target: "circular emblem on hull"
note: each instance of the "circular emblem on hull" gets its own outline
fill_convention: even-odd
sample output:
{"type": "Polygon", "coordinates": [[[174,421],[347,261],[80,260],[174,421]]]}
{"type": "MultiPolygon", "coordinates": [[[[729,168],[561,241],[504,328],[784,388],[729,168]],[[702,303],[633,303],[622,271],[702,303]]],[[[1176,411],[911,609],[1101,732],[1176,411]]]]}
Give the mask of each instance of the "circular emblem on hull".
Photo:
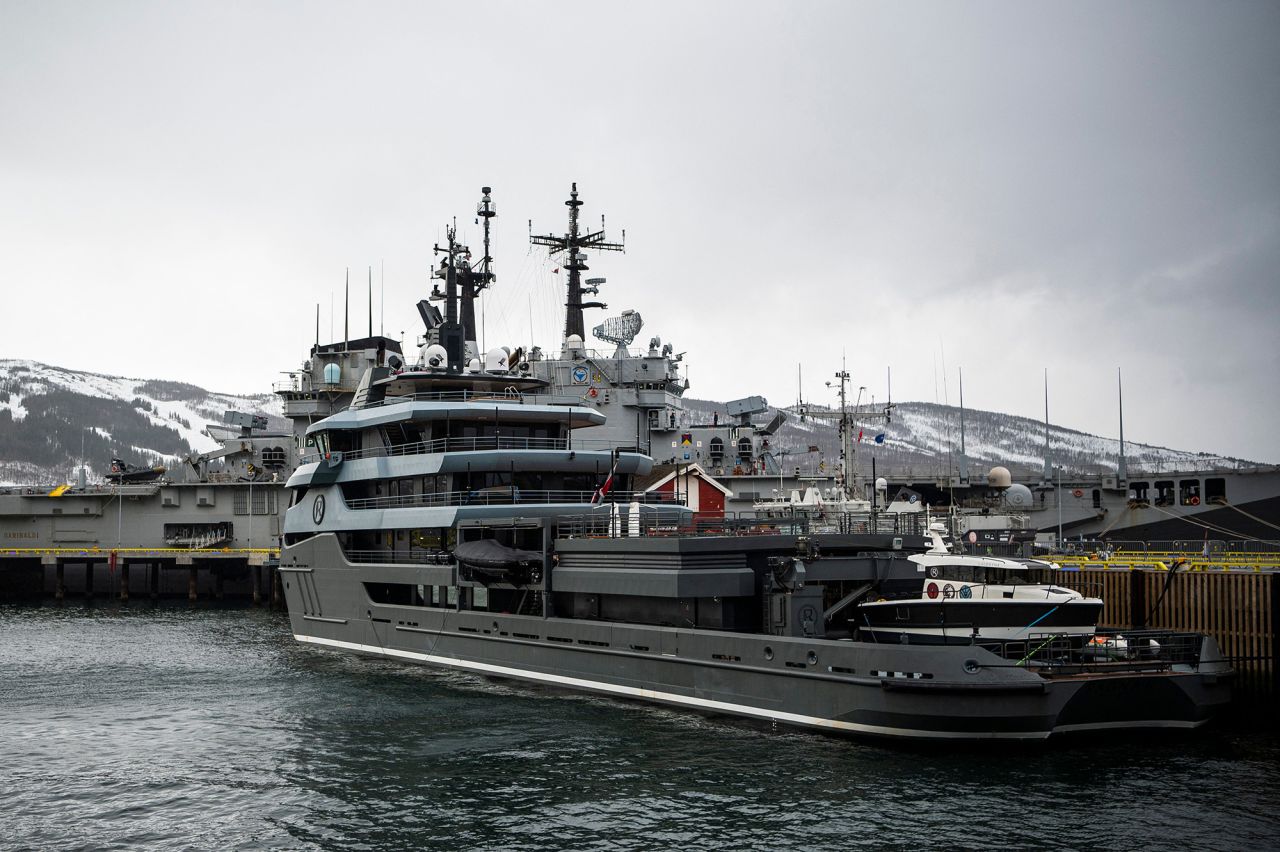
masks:
{"type": "Polygon", "coordinates": [[[322,522],[325,512],[325,497],[322,495],[317,495],[313,501],[312,514],[313,521],[317,526],[322,522]]]}
{"type": "Polygon", "coordinates": [[[973,594],[971,588],[968,586],[961,586],[959,590],[959,594],[960,598],[965,599],[971,599],[973,594]]]}
{"type": "Polygon", "coordinates": [[[577,384],[586,384],[588,377],[588,371],[586,367],[581,366],[577,366],[572,369],[571,375],[573,382],[577,384]]]}
{"type": "Polygon", "coordinates": [[[939,588],[937,583],[931,582],[927,585],[926,591],[929,599],[936,599],[939,594],[939,588]]]}

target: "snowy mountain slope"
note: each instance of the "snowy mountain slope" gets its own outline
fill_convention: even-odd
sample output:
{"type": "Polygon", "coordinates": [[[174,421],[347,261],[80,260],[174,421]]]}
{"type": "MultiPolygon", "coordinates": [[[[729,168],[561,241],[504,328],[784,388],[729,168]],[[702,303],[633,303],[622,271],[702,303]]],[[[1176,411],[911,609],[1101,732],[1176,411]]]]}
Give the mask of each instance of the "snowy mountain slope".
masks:
{"type": "Polygon", "coordinates": [[[215,449],[219,443],[208,434],[207,425],[222,422],[223,412],[229,409],[268,415],[274,428],[287,429],[278,398],[271,394],[237,395],[210,392],[192,385],[169,381],[126,378],[73,370],[26,360],[0,359],[0,482],[25,484],[63,481],[82,463],[99,476],[115,456],[133,464],[168,464],[191,453],[215,449]]]}
{"type": "MultiPolygon", "coordinates": [[[[934,470],[956,465],[961,445],[959,408],[933,403],[910,402],[895,404],[883,445],[873,443],[880,426],[878,421],[868,417],[858,425],[864,436],[857,450],[864,462],[872,453],[884,470],[934,470]]],[[[1016,472],[1037,473],[1043,470],[1045,455],[1045,428],[1042,421],[1002,413],[968,409],[964,410],[964,451],[970,462],[970,475],[979,476],[993,465],[1003,465],[1016,472]]],[[[787,409],[788,419],[771,442],[775,451],[791,451],[783,466],[813,470],[820,461],[828,471],[839,455],[836,412],[809,404],[804,418],[793,406],[787,409]],[[813,445],[819,448],[815,454],[807,451],[813,445]]],[[[1114,473],[1119,461],[1119,439],[1097,436],[1050,424],[1049,453],[1053,464],[1061,464],[1067,473],[1114,473]]],[[[1131,472],[1250,466],[1257,462],[1125,441],[1126,464],[1131,472]]],[[[715,411],[726,422],[724,405],[712,401],[685,399],[688,412],[684,424],[710,422],[715,411]]],[[[757,416],[755,422],[764,423],[772,414],[757,416]]]]}

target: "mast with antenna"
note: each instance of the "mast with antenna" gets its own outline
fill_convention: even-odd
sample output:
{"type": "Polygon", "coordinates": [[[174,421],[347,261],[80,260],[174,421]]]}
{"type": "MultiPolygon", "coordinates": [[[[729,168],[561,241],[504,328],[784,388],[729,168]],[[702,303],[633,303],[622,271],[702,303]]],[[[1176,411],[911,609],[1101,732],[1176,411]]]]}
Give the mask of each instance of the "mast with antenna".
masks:
{"type": "Polygon", "coordinates": [[[495,280],[491,270],[490,241],[490,220],[497,215],[496,205],[492,202],[490,186],[482,188],[482,197],[477,206],[477,218],[483,220],[484,252],[479,271],[475,271],[470,263],[470,249],[461,245],[462,262],[457,264],[457,270],[461,301],[461,323],[466,344],[476,356],[480,355],[475,314],[475,301],[479,293],[495,280]]]}
{"type": "Polygon", "coordinates": [[[1117,472],[1118,478],[1118,486],[1123,488],[1127,487],[1127,469],[1123,425],[1123,395],[1121,370],[1117,367],[1117,380],[1119,411],[1119,456],[1117,472]]]}
{"type": "Polygon", "coordinates": [[[1047,378],[1047,368],[1044,369],[1044,390],[1045,424],[1044,465],[1043,476],[1044,482],[1049,483],[1052,479],[1052,468],[1050,454],[1049,409],[1047,378]]]}
{"type": "Polygon", "coordinates": [[[622,233],[622,241],[617,243],[608,242],[604,228],[603,215],[600,230],[584,234],[579,231],[579,208],[584,203],[578,199],[578,192],[574,181],[571,185],[570,198],[565,203],[569,208],[569,231],[563,235],[530,235],[530,244],[547,247],[551,256],[564,251],[565,257],[564,268],[568,270],[568,284],[566,306],[565,341],[574,336],[580,339],[586,338],[582,310],[589,308],[607,308],[606,304],[599,302],[582,302],[583,293],[597,294],[596,286],[582,286],[581,273],[589,269],[583,249],[588,248],[604,251],[624,251],[625,229],[622,233]]]}
{"type": "Polygon", "coordinates": [[[344,351],[348,349],[349,337],[349,266],[346,271],[346,280],[344,294],[344,351]]]}
{"type": "Polygon", "coordinates": [[[373,305],[372,296],[372,268],[370,264],[368,268],[368,337],[373,338],[372,327],[373,329],[372,320],[373,319],[372,312],[373,305]]]}
{"type": "Polygon", "coordinates": [[[466,252],[466,247],[456,242],[456,224],[446,227],[446,245],[443,249],[438,243],[433,246],[433,253],[445,255],[439,267],[433,273],[434,277],[443,279],[447,285],[443,297],[446,304],[445,321],[438,326],[439,343],[446,349],[447,371],[451,373],[461,373],[464,367],[465,341],[464,327],[458,320],[458,257],[466,252]]]}
{"type": "Polygon", "coordinates": [[[963,396],[963,376],[962,367],[958,367],[959,389],[960,424],[959,476],[961,485],[969,485],[969,474],[965,444],[965,421],[964,416],[965,412],[963,396]]]}

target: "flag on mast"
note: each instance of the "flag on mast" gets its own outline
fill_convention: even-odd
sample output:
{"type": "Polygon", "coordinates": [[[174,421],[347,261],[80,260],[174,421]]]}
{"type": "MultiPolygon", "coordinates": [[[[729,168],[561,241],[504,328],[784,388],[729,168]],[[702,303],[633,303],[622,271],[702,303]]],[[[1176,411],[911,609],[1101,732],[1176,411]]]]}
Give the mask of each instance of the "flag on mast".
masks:
{"type": "Polygon", "coordinates": [[[595,505],[601,503],[612,488],[620,456],[619,452],[615,450],[613,453],[613,461],[610,472],[604,482],[593,494],[591,501],[591,505],[595,505]]]}

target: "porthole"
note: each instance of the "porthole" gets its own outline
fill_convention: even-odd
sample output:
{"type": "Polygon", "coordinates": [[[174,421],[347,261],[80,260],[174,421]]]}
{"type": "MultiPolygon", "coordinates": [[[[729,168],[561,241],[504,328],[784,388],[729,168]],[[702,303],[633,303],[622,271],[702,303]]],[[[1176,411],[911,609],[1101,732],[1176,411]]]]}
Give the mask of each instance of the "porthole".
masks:
{"type": "Polygon", "coordinates": [[[807,655],[807,661],[809,665],[813,666],[817,664],[817,660],[818,658],[816,652],[812,650],[810,650],[807,655]]]}
{"type": "Polygon", "coordinates": [[[774,657],[774,652],[772,646],[766,646],[763,651],[765,659],[771,661],[774,657]]]}

